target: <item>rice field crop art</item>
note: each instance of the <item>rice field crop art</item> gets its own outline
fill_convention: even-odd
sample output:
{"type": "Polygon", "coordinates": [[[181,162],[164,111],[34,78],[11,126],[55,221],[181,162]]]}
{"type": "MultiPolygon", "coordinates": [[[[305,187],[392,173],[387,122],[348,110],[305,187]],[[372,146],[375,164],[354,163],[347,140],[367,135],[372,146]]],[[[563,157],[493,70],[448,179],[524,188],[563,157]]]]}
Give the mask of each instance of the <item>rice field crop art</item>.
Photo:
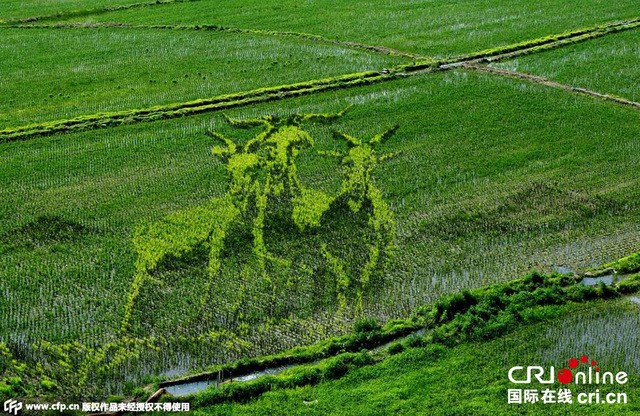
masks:
{"type": "Polygon", "coordinates": [[[213,198],[204,205],[173,213],[162,220],[141,226],[134,234],[134,245],[137,255],[135,276],[128,296],[122,328],[123,333],[150,334],[158,320],[152,317],[166,309],[156,306],[156,302],[171,302],[170,296],[158,297],[158,293],[171,292],[172,282],[161,278],[163,270],[203,264],[197,259],[204,253],[207,265],[200,281],[190,279],[193,294],[188,297],[198,297],[192,317],[184,326],[190,331],[239,330],[243,324],[292,317],[307,317],[318,307],[328,307],[344,313],[348,307],[361,315],[364,292],[373,293],[380,285],[377,280],[392,254],[396,226],[393,213],[374,184],[373,168],[392,155],[377,155],[374,147],[393,136],[398,125],[365,142],[337,131],[334,135],[349,144],[349,152],[323,152],[319,154],[341,158],[345,177],[338,195],[331,196],[320,190],[303,186],[298,178],[296,160],[299,152],[313,150],[314,140],[304,129],[304,124],[333,122],[344,114],[348,108],[333,114],[294,114],[286,117],[270,116],[239,120],[226,118],[231,127],[239,129],[260,128],[259,132],[242,145],[223,135],[208,130],[206,134],[219,144],[211,150],[225,165],[229,190],[224,196],[213,198]],[[278,239],[285,239],[293,232],[298,244],[306,246],[306,253],[315,260],[310,263],[295,250],[279,251],[278,239]],[[331,230],[346,218],[357,221],[349,228],[351,251],[345,250],[345,240],[335,238],[331,230]]]}
{"type": "Polygon", "coordinates": [[[187,402],[197,414],[416,414],[513,414],[504,403],[506,366],[533,359],[552,366],[580,351],[607,366],[624,366],[634,378],[639,375],[636,339],[637,300],[640,240],[640,121],[638,107],[636,39],[640,24],[635,0],[523,1],[474,0],[453,2],[434,0],[329,1],[177,0],[5,0],[0,7],[0,317],[0,400],[50,402],[187,402]],[[154,396],[167,385],[195,395],[154,396]],[[598,280],[612,286],[580,286],[598,280]]]}

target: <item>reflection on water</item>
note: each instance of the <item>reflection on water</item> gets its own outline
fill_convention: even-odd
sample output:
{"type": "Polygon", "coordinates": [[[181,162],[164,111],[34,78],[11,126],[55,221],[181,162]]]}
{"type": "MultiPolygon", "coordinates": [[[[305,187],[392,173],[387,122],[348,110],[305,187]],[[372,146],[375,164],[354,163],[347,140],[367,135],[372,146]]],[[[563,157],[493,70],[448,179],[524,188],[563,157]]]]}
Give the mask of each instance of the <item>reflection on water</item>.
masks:
{"type": "Polygon", "coordinates": [[[630,276],[626,275],[604,275],[606,276],[594,277],[584,277],[581,284],[587,286],[593,286],[598,285],[603,282],[605,285],[610,285],[619,283],[624,280],[625,280],[630,276]]]}
{"type": "MultiPolygon", "coordinates": [[[[182,383],[164,387],[172,396],[182,396],[195,393],[204,390],[210,386],[217,386],[218,384],[222,384],[238,382],[246,382],[254,380],[261,376],[270,375],[277,375],[288,369],[297,366],[291,363],[291,365],[287,365],[269,368],[247,374],[242,376],[225,378],[219,381],[214,379],[209,380],[191,381],[186,381],[182,383]]],[[[320,361],[314,361],[305,365],[317,364],[320,361]]]]}
{"type": "Polygon", "coordinates": [[[557,266],[553,268],[554,271],[561,274],[571,274],[576,272],[572,269],[568,267],[561,266],[557,266]]]}
{"type": "Polygon", "coordinates": [[[216,380],[207,380],[203,381],[191,382],[183,384],[178,384],[170,386],[165,387],[168,393],[174,396],[182,396],[198,392],[204,390],[211,385],[216,385],[216,380]]]}
{"type": "Polygon", "coordinates": [[[415,338],[422,337],[426,332],[426,330],[427,329],[423,328],[403,337],[392,340],[384,344],[378,346],[372,349],[372,351],[382,351],[386,349],[393,344],[396,343],[400,342],[401,343],[410,339],[415,338]]]}

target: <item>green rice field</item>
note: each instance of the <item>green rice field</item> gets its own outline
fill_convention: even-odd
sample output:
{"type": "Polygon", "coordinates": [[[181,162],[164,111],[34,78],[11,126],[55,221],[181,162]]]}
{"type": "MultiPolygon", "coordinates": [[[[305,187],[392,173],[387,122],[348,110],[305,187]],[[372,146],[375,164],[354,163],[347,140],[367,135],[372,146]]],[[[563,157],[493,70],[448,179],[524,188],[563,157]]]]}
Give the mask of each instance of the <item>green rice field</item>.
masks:
{"type": "Polygon", "coordinates": [[[186,401],[195,414],[616,414],[638,411],[640,366],[637,344],[640,234],[639,19],[635,1],[557,1],[434,0],[365,2],[183,1],[4,1],[0,7],[0,314],[0,398],[28,403],[141,401],[183,377],[230,382],[186,396],[162,395],[159,404],[186,401]],[[628,404],[559,406],[507,404],[508,369],[516,365],[557,366],[582,353],[629,374],[631,383],[602,390],[628,393],[628,404]],[[581,279],[611,277],[610,283],[583,290],[581,279]],[[437,319],[425,312],[440,306],[449,316],[437,319]],[[269,374],[248,383],[235,382],[255,372],[269,374]],[[456,297],[470,298],[474,301],[457,311],[456,297]],[[302,366],[280,375],[270,370],[302,366]]]}

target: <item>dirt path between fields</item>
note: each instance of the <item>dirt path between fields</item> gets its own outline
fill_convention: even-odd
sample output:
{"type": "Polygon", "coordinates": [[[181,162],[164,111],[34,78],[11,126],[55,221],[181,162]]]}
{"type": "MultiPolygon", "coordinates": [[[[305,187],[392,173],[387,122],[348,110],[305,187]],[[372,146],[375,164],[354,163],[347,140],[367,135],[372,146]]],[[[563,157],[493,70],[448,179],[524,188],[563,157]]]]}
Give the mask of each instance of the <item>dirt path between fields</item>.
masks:
{"type": "Polygon", "coordinates": [[[588,89],[562,84],[543,77],[515,71],[495,68],[470,62],[461,65],[462,68],[472,69],[473,70],[516,79],[520,79],[547,86],[564,90],[592,96],[598,98],[608,101],[614,102],[622,105],[634,107],[640,110],[640,103],[629,100],[624,98],[606,94],[599,93],[588,89]]]}
{"type": "Polygon", "coordinates": [[[155,0],[147,2],[108,6],[88,9],[80,9],[57,12],[52,14],[24,17],[9,18],[5,20],[0,19],[0,25],[7,25],[43,21],[59,21],[63,19],[68,19],[72,18],[93,16],[118,11],[151,7],[161,5],[170,5],[175,3],[196,2],[201,0],[155,0]]]}

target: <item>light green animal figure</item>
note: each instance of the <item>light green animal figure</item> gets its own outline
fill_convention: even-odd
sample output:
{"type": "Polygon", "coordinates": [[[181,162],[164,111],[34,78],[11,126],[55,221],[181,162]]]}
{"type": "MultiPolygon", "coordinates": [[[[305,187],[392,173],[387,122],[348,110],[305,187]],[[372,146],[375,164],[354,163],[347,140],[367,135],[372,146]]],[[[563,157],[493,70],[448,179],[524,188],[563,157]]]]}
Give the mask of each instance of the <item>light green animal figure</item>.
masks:
{"type": "Polygon", "coordinates": [[[332,114],[296,114],[283,118],[272,116],[243,120],[226,119],[232,127],[246,129],[263,126],[263,130],[241,147],[225,136],[212,132],[205,133],[223,144],[213,148],[213,154],[225,162],[230,189],[225,196],[213,199],[204,205],[170,214],[161,221],[138,228],[135,233],[133,242],[137,256],[135,274],[125,307],[125,315],[120,329],[124,332],[129,329],[131,316],[141,289],[146,282],[154,280],[153,272],[162,261],[169,257],[180,257],[200,246],[205,246],[209,251],[208,280],[201,303],[206,304],[214,281],[222,265],[220,257],[225,247],[225,238],[233,222],[252,226],[253,250],[264,279],[270,281],[266,269],[266,260],[280,261],[269,254],[264,242],[264,223],[269,197],[280,197],[290,200],[292,207],[292,219],[301,230],[319,226],[322,215],[329,207],[332,199],[320,191],[308,189],[302,186],[297,175],[295,160],[300,150],[313,146],[313,139],[301,127],[302,123],[329,122],[342,116],[350,107],[338,113],[332,114]]]}
{"type": "MultiPolygon", "coordinates": [[[[393,213],[380,192],[375,186],[372,174],[374,169],[383,161],[393,156],[393,154],[378,155],[375,148],[393,136],[400,126],[396,125],[392,128],[375,136],[368,141],[364,141],[340,132],[334,132],[335,137],[347,142],[349,149],[347,153],[333,152],[324,154],[341,158],[345,176],[341,186],[341,190],[335,201],[345,199],[350,209],[355,213],[367,210],[369,218],[368,224],[373,228],[375,238],[369,249],[367,262],[362,268],[357,284],[357,298],[356,311],[362,311],[363,292],[367,287],[374,272],[383,269],[382,265],[391,257],[394,247],[394,242],[396,231],[396,225],[393,213]]],[[[350,283],[341,263],[324,245],[321,251],[337,278],[338,301],[341,308],[346,306],[346,297],[345,293],[350,283]]]]}

